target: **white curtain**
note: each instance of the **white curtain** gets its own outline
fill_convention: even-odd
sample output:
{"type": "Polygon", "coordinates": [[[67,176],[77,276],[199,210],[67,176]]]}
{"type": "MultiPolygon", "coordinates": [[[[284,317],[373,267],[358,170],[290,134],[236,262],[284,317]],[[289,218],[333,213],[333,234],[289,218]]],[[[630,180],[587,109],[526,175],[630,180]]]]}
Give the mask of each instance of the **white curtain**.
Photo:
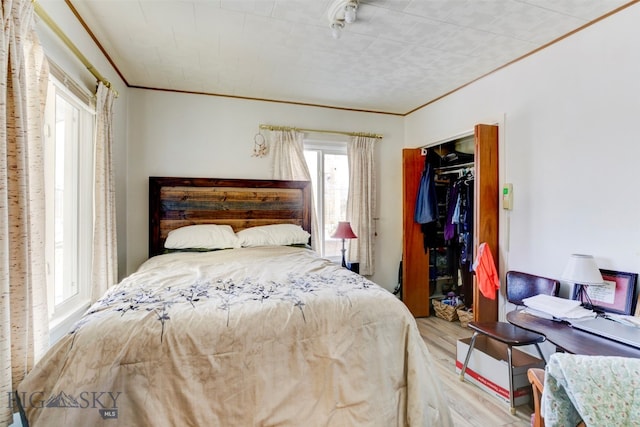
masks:
{"type": "Polygon", "coordinates": [[[116,223],[115,188],[113,169],[112,148],[113,143],[112,126],[113,116],[112,109],[115,93],[101,82],[99,82],[97,93],[96,110],[96,132],[94,164],[94,224],[92,262],[92,278],[91,301],[94,302],[102,296],[108,288],[117,283],[117,246],[116,223]]]}
{"type": "Polygon", "coordinates": [[[284,131],[271,131],[271,147],[273,166],[273,179],[284,180],[305,180],[310,181],[310,174],[304,158],[303,138],[303,134],[294,130],[284,131]]]}
{"type": "Polygon", "coordinates": [[[0,51],[0,285],[0,395],[3,399],[0,405],[0,425],[11,424],[15,402],[9,397],[48,346],[49,337],[45,264],[45,221],[44,154],[42,135],[43,114],[48,78],[48,66],[33,28],[34,16],[32,0],[3,1],[1,12],[3,24],[0,51]]]}
{"type": "Polygon", "coordinates": [[[376,138],[354,136],[347,146],[349,169],[349,190],[347,204],[347,217],[357,238],[349,241],[348,261],[359,263],[359,273],[363,275],[374,275],[374,265],[375,227],[374,219],[376,210],[376,195],[375,150],[376,138]]]}
{"type": "MultiPolygon", "coordinates": [[[[304,157],[303,138],[303,134],[292,130],[280,130],[271,132],[270,150],[272,155],[273,179],[282,180],[294,180],[311,181],[311,176],[304,157]]],[[[318,226],[314,203],[312,197],[311,204],[312,215],[311,234],[311,244],[314,251],[318,246],[318,239],[322,237],[318,232],[318,226]]]]}

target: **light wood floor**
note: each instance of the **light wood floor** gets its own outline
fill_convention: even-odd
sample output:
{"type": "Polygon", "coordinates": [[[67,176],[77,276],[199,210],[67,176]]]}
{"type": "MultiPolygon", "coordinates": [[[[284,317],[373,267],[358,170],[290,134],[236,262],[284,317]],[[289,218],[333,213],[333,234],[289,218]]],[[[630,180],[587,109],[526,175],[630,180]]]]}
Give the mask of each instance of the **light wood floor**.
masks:
{"type": "Polygon", "coordinates": [[[461,382],[455,371],[456,351],[456,343],[458,339],[472,336],[471,330],[461,327],[459,322],[449,322],[435,316],[416,319],[421,334],[430,351],[433,360],[438,369],[444,390],[448,398],[454,425],[458,427],[467,427],[472,426],[485,427],[490,426],[495,427],[506,426],[529,427],[532,410],[528,405],[518,406],[516,415],[511,415],[507,404],[502,402],[474,385],[467,382],[461,382]]]}

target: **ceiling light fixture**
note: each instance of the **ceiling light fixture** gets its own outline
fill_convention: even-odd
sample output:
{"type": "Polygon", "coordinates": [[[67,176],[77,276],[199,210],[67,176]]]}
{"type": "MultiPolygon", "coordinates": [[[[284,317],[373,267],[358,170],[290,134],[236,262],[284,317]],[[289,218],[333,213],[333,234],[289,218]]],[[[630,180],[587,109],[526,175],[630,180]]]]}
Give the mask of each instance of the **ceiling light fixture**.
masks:
{"type": "Polygon", "coordinates": [[[345,25],[345,23],[351,23],[355,22],[357,17],[356,14],[359,4],[359,0],[335,0],[329,8],[328,13],[328,17],[332,31],[332,36],[336,39],[340,38],[341,32],[345,25]]]}
{"type": "Polygon", "coordinates": [[[351,23],[355,22],[356,18],[356,12],[358,7],[358,3],[355,1],[351,1],[345,6],[345,10],[344,19],[346,23],[351,23]]]}
{"type": "Polygon", "coordinates": [[[336,21],[331,24],[332,34],[332,35],[334,39],[339,39],[341,36],[342,30],[344,27],[344,21],[336,21]]]}

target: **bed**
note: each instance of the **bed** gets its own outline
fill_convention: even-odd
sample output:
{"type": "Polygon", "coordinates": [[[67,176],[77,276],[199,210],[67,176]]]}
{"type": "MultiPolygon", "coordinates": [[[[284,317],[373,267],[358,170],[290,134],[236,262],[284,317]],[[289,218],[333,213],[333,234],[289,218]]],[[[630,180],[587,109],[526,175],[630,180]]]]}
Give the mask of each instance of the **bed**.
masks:
{"type": "MultiPolygon", "coordinates": [[[[311,193],[307,182],[151,177],[149,183],[149,259],[91,306],[79,322],[49,350],[19,386],[16,395],[26,422],[33,426],[152,426],[450,426],[452,421],[437,373],[414,320],[404,305],[389,292],[361,276],[320,257],[308,247],[311,193]],[[210,228],[233,240],[226,249],[181,248],[176,242],[190,245],[192,241],[174,238],[185,230],[210,228]],[[287,241],[295,234],[295,244],[287,241]]],[[[190,234],[189,238],[199,238],[206,233],[190,234]]]]}

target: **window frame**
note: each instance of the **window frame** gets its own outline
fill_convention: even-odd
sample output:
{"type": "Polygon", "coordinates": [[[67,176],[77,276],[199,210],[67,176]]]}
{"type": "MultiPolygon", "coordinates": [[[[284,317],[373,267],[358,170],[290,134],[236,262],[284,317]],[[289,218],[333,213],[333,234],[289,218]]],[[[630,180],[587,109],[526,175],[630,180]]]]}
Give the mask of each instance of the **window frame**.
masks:
{"type": "Polygon", "coordinates": [[[317,188],[314,188],[314,199],[317,216],[318,225],[318,229],[321,234],[321,238],[316,247],[322,256],[336,263],[341,263],[342,255],[326,256],[324,232],[325,221],[324,214],[324,197],[320,197],[324,192],[324,154],[343,155],[348,159],[347,146],[349,141],[345,139],[343,140],[312,138],[303,138],[303,151],[315,151],[321,153],[317,157],[317,177],[316,175],[317,188]]]}
{"type": "MultiPolygon", "coordinates": [[[[45,173],[46,225],[45,240],[46,252],[45,259],[51,342],[55,341],[90,305],[93,228],[93,180],[95,117],[95,107],[91,96],[78,96],[77,87],[69,88],[67,77],[60,77],[52,67],[49,78],[43,134],[43,139],[45,146],[45,173]],[[77,293],[56,305],[55,298],[55,180],[56,106],[58,96],[78,110],[77,124],[71,132],[76,133],[74,152],[65,154],[65,168],[70,167],[71,175],[65,172],[65,182],[71,178],[74,187],[71,196],[66,195],[64,204],[66,209],[70,197],[74,201],[71,210],[73,219],[65,219],[65,223],[75,223],[72,239],[68,252],[71,253],[71,262],[73,278],[77,283],[78,289],[77,293]],[[74,163],[67,166],[66,162],[71,156],[74,163]]],[[[65,269],[69,265],[65,262],[65,269]]]]}

